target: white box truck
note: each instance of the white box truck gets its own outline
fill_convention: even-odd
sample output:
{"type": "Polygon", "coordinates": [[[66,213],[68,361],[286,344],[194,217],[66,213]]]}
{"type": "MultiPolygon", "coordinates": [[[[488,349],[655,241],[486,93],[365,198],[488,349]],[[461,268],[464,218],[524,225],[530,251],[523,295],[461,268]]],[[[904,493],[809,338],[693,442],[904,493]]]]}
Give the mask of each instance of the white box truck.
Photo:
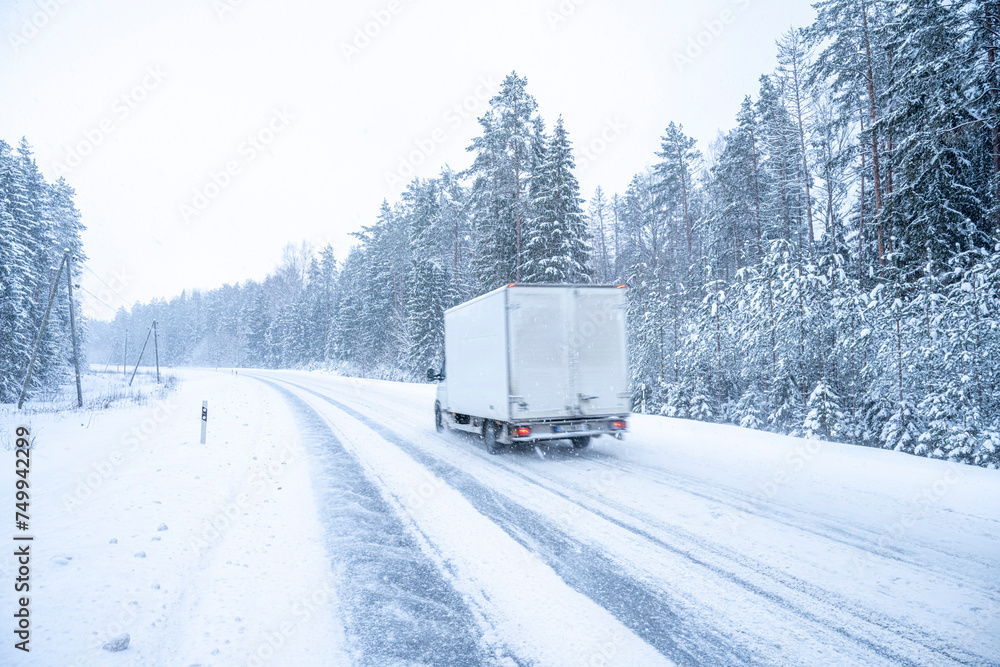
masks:
{"type": "Polygon", "coordinates": [[[577,449],[587,447],[592,437],[607,435],[621,439],[627,430],[626,420],[631,408],[627,361],[625,319],[626,307],[624,286],[511,284],[445,311],[445,365],[440,372],[428,370],[428,380],[438,382],[434,411],[437,430],[452,429],[482,435],[488,451],[495,454],[511,443],[568,438],[577,449]]]}

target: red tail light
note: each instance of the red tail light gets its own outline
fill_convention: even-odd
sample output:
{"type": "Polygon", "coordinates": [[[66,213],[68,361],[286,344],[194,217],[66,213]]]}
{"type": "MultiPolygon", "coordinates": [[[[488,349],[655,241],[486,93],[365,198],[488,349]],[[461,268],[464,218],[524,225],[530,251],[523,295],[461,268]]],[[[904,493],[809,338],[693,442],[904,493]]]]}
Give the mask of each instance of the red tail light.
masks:
{"type": "Polygon", "coordinates": [[[627,422],[623,420],[619,421],[613,421],[612,424],[613,429],[619,430],[623,430],[627,428],[627,422]]]}
{"type": "Polygon", "coordinates": [[[518,427],[515,432],[516,437],[526,437],[530,435],[531,431],[530,427],[518,427]]]}

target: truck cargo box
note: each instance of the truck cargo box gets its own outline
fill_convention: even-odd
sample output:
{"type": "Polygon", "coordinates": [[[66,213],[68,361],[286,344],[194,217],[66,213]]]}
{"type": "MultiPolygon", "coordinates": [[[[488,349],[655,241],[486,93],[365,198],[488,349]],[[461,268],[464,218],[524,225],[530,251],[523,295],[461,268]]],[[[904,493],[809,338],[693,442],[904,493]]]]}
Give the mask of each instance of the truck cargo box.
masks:
{"type": "Polygon", "coordinates": [[[445,312],[446,365],[445,380],[438,395],[442,410],[461,419],[469,417],[506,424],[622,416],[630,411],[625,322],[625,289],[605,286],[532,284],[503,287],[445,312]]]}

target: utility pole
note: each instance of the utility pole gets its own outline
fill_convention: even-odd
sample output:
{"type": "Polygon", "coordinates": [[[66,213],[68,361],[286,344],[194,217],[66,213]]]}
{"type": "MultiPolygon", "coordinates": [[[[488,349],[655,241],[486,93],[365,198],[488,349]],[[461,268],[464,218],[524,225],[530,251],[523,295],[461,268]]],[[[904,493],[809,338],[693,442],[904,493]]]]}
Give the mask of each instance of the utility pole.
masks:
{"type": "Polygon", "coordinates": [[[133,373],[129,381],[129,387],[130,387],[134,379],[138,366],[141,361],[142,356],[151,333],[153,329],[152,324],[147,333],[147,336],[141,349],[139,357],[137,359],[133,373]]]}
{"type": "Polygon", "coordinates": [[[104,370],[104,373],[106,373],[110,365],[110,362],[114,359],[115,351],[112,346],[111,350],[111,354],[110,354],[104,370]]]}
{"type": "Polygon", "coordinates": [[[73,348],[73,356],[76,386],[78,399],[78,407],[82,407],[82,393],[80,373],[78,359],[79,355],[78,346],[75,330],[74,300],[73,293],[73,279],[70,250],[66,248],[65,255],[65,261],[67,268],[67,275],[70,321],[70,325],[73,348]]]}
{"type": "Polygon", "coordinates": [[[127,375],[127,351],[128,335],[128,331],[127,324],[125,324],[124,340],[123,351],[123,377],[127,375]]]}
{"type": "Polygon", "coordinates": [[[158,350],[157,327],[157,322],[154,318],[153,323],[153,328],[154,348],[156,363],[156,372],[157,384],[161,383],[160,382],[160,374],[158,356],[158,350]]]}
{"type": "Polygon", "coordinates": [[[30,381],[39,348],[55,296],[56,291],[66,259],[65,255],[61,262],[55,279],[51,287],[49,301],[33,346],[32,354],[23,386],[18,401],[18,410],[22,407],[30,381]]]}

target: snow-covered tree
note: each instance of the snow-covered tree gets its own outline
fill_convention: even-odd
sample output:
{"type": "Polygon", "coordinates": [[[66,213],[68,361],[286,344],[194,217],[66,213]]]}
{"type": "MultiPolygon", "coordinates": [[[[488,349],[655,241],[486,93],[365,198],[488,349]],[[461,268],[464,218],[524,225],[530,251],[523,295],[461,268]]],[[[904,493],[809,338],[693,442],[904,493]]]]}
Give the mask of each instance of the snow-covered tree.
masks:
{"type": "Polygon", "coordinates": [[[560,115],[544,153],[544,162],[535,177],[540,183],[535,190],[537,194],[532,204],[533,216],[528,230],[523,256],[524,261],[522,277],[525,282],[572,283],[591,282],[589,234],[582,210],[578,183],[573,172],[575,166],[571,144],[560,115]]]}

